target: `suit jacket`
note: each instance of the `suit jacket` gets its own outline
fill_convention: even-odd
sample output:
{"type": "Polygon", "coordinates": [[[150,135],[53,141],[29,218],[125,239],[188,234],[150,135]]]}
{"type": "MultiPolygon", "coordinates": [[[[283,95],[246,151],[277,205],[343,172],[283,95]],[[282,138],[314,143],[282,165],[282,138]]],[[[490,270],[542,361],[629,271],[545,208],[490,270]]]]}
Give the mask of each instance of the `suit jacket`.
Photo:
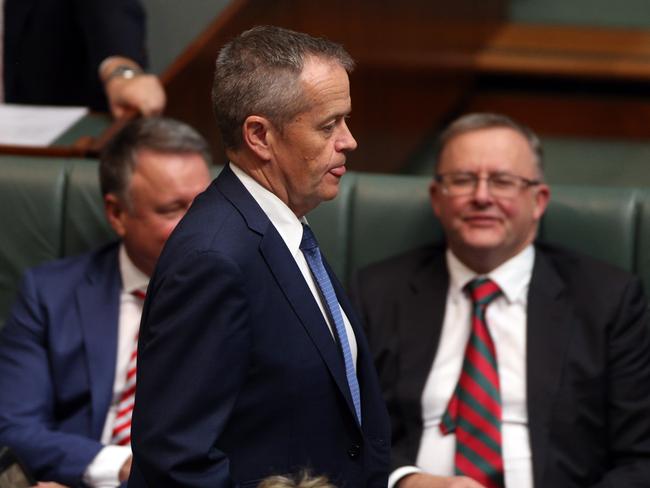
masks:
{"type": "Polygon", "coordinates": [[[118,261],[118,244],[114,243],[94,252],[45,264],[26,272],[18,297],[0,334],[0,445],[10,445],[38,479],[58,481],[68,486],[78,486],[85,469],[102,447],[100,438],[112,396],[117,348],[117,330],[121,284],[118,261]]]}
{"type": "MultiPolygon", "coordinates": [[[[536,248],[535,262],[529,289],[527,317],[527,400],[534,483],[537,488],[606,487],[647,487],[650,482],[650,333],[646,300],[638,279],[613,267],[559,248],[540,244],[536,248]]],[[[448,276],[443,247],[427,247],[368,267],[357,276],[353,293],[365,319],[369,341],[391,417],[393,430],[393,467],[415,464],[422,431],[421,395],[436,354],[445,310],[448,276]]]]}
{"type": "Polygon", "coordinates": [[[342,358],[325,321],[292,255],[273,225],[228,166],[204,193],[199,196],[169,239],[152,278],[144,308],[138,359],[138,380],[132,434],[134,461],[129,487],[256,487],[261,479],[271,474],[296,472],[309,467],[313,473],[326,475],[340,487],[386,487],[389,458],[389,422],[364,334],[338,281],[328,268],[339,301],[351,321],[358,344],[357,373],[361,389],[362,427],[357,425],[342,358]]]}
{"type": "Polygon", "coordinates": [[[5,100],[10,103],[89,106],[96,110],[106,110],[107,104],[103,88],[98,76],[98,68],[102,60],[111,55],[122,55],[137,61],[142,67],[146,64],[145,43],[145,17],[144,10],[139,0],[5,0],[4,31],[4,76],[5,100]]]}

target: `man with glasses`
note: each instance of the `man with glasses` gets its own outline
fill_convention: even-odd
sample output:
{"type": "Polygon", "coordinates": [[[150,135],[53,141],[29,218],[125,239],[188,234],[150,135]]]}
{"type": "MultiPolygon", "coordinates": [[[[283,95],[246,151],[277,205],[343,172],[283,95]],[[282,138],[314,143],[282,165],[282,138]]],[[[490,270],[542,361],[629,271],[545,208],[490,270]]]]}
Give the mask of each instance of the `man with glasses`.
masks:
{"type": "Polygon", "coordinates": [[[436,173],[430,188],[431,204],[445,231],[447,247],[426,247],[361,270],[352,288],[366,328],[392,421],[393,439],[392,472],[388,487],[521,488],[648,486],[650,475],[650,341],[647,302],[638,279],[608,265],[552,245],[533,243],[551,192],[543,179],[541,146],[537,137],[527,128],[500,114],[469,114],[453,122],[442,135],[436,173]]]}

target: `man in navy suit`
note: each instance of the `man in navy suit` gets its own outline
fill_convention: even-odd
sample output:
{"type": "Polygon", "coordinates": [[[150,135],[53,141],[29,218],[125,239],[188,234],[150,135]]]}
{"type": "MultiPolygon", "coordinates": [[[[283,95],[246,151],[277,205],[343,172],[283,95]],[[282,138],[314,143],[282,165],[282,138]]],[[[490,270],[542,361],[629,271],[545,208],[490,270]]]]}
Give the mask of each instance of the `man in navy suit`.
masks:
{"type": "Polygon", "coordinates": [[[454,121],[442,135],[434,180],[430,187],[430,200],[446,234],[446,246],[428,246],[376,263],[361,271],[353,289],[366,326],[393,426],[391,488],[483,488],[487,487],[524,488],[647,487],[650,482],[650,325],[647,300],[639,279],[610,265],[560,247],[534,241],[551,192],[543,180],[541,141],[527,128],[499,114],[469,114],[454,121]],[[501,292],[484,294],[495,299],[486,308],[484,320],[476,320],[480,302],[472,300],[467,287],[478,278],[483,285],[497,287],[501,292]],[[495,360],[496,370],[485,366],[495,360]]]}
{"type": "Polygon", "coordinates": [[[144,291],[165,241],[196,195],[209,185],[208,153],[205,141],[187,125],[168,119],[151,118],[131,122],[111,141],[101,157],[100,178],[107,219],[121,240],[89,253],[48,263],[27,271],[17,300],[0,336],[0,445],[9,445],[38,479],[58,482],[69,486],[114,487],[129,476],[131,453],[127,440],[118,445],[112,441],[118,400],[125,388],[128,364],[139,325],[142,303],[132,292],[144,291]]]}
{"type": "Polygon", "coordinates": [[[346,153],[357,147],[346,123],[351,110],[348,74],[354,62],[340,45],[304,34],[269,26],[248,30],[226,45],[218,55],[213,86],[213,105],[230,162],[206,192],[198,198],[170,238],[153,275],[143,315],[133,429],[134,462],[129,487],[253,487],[270,474],[294,474],[306,468],[319,475],[326,475],[337,487],[386,487],[389,447],[389,422],[366,341],[338,279],[321,259],[315,260],[314,241],[304,216],[318,204],[336,197],[340,178],[345,174],[346,153]]]}

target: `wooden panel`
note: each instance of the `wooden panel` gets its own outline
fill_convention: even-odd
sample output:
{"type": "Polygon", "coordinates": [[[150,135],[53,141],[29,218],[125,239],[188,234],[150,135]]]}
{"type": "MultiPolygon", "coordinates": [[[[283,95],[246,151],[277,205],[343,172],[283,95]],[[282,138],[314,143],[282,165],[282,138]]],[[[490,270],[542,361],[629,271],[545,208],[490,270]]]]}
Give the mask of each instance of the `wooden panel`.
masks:
{"type": "Polygon", "coordinates": [[[650,81],[650,31],[582,27],[513,24],[504,21],[508,8],[508,0],[458,0],[453,2],[370,0],[279,0],[253,1],[237,0],[192,44],[163,77],[168,90],[169,106],[167,113],[193,124],[212,142],[218,164],[225,163],[213,117],[209,97],[214,59],[220,47],[243,30],[258,24],[274,24],[326,37],[343,44],[357,61],[358,66],[351,76],[353,114],[350,125],[360,147],[349,158],[349,169],[372,171],[398,171],[424,140],[454,117],[466,111],[485,110],[504,112],[527,123],[540,134],[592,137],[644,138],[650,135],[650,95],[645,88],[650,81]]]}
{"type": "Polygon", "coordinates": [[[360,147],[349,157],[349,168],[359,170],[396,171],[430,129],[432,123],[444,119],[462,96],[471,80],[471,73],[447,72],[440,78],[435,70],[422,70],[409,63],[383,63],[383,53],[387,53],[388,58],[400,58],[400,52],[406,60],[410,51],[424,45],[438,51],[445,45],[462,45],[463,50],[476,50],[499,24],[487,19],[501,19],[506,11],[506,0],[458,0],[452,4],[419,0],[396,2],[388,0],[359,0],[352,2],[345,0],[300,0],[248,1],[240,0],[232,3],[222,14],[184,53],[163,76],[169,101],[166,113],[194,125],[211,142],[217,164],[225,162],[210,104],[210,88],[216,54],[224,43],[244,30],[258,24],[273,24],[325,37],[343,44],[357,61],[358,67],[351,77],[353,112],[351,127],[360,147]],[[471,18],[486,19],[472,28],[467,27],[471,18]],[[451,28],[452,23],[466,26],[462,28],[451,28]]]}
{"type": "Polygon", "coordinates": [[[555,75],[577,78],[606,79],[611,81],[644,80],[650,81],[650,31],[563,26],[548,26],[517,24],[505,24],[495,31],[485,47],[478,52],[474,64],[475,69],[480,72],[555,75]]]}
{"type": "Polygon", "coordinates": [[[650,97],[625,97],[603,94],[595,96],[578,96],[571,94],[537,93],[532,92],[478,92],[463,106],[463,111],[492,111],[505,113],[528,125],[541,135],[600,138],[639,139],[650,140],[650,97]]]}

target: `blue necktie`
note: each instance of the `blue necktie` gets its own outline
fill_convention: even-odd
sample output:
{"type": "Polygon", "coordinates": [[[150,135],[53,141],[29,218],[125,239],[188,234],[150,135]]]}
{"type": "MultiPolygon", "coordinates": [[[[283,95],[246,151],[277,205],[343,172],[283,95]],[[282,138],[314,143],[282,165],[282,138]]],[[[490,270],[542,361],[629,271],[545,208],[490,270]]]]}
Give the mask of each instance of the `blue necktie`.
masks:
{"type": "Polygon", "coordinates": [[[328,275],[324,267],[316,238],[308,225],[303,224],[303,235],[300,248],[304,255],[324,300],[329,317],[335,326],[335,330],[343,356],[347,380],[359,424],[361,424],[360,391],[354,367],[352,355],[339,303],[328,275]]]}

